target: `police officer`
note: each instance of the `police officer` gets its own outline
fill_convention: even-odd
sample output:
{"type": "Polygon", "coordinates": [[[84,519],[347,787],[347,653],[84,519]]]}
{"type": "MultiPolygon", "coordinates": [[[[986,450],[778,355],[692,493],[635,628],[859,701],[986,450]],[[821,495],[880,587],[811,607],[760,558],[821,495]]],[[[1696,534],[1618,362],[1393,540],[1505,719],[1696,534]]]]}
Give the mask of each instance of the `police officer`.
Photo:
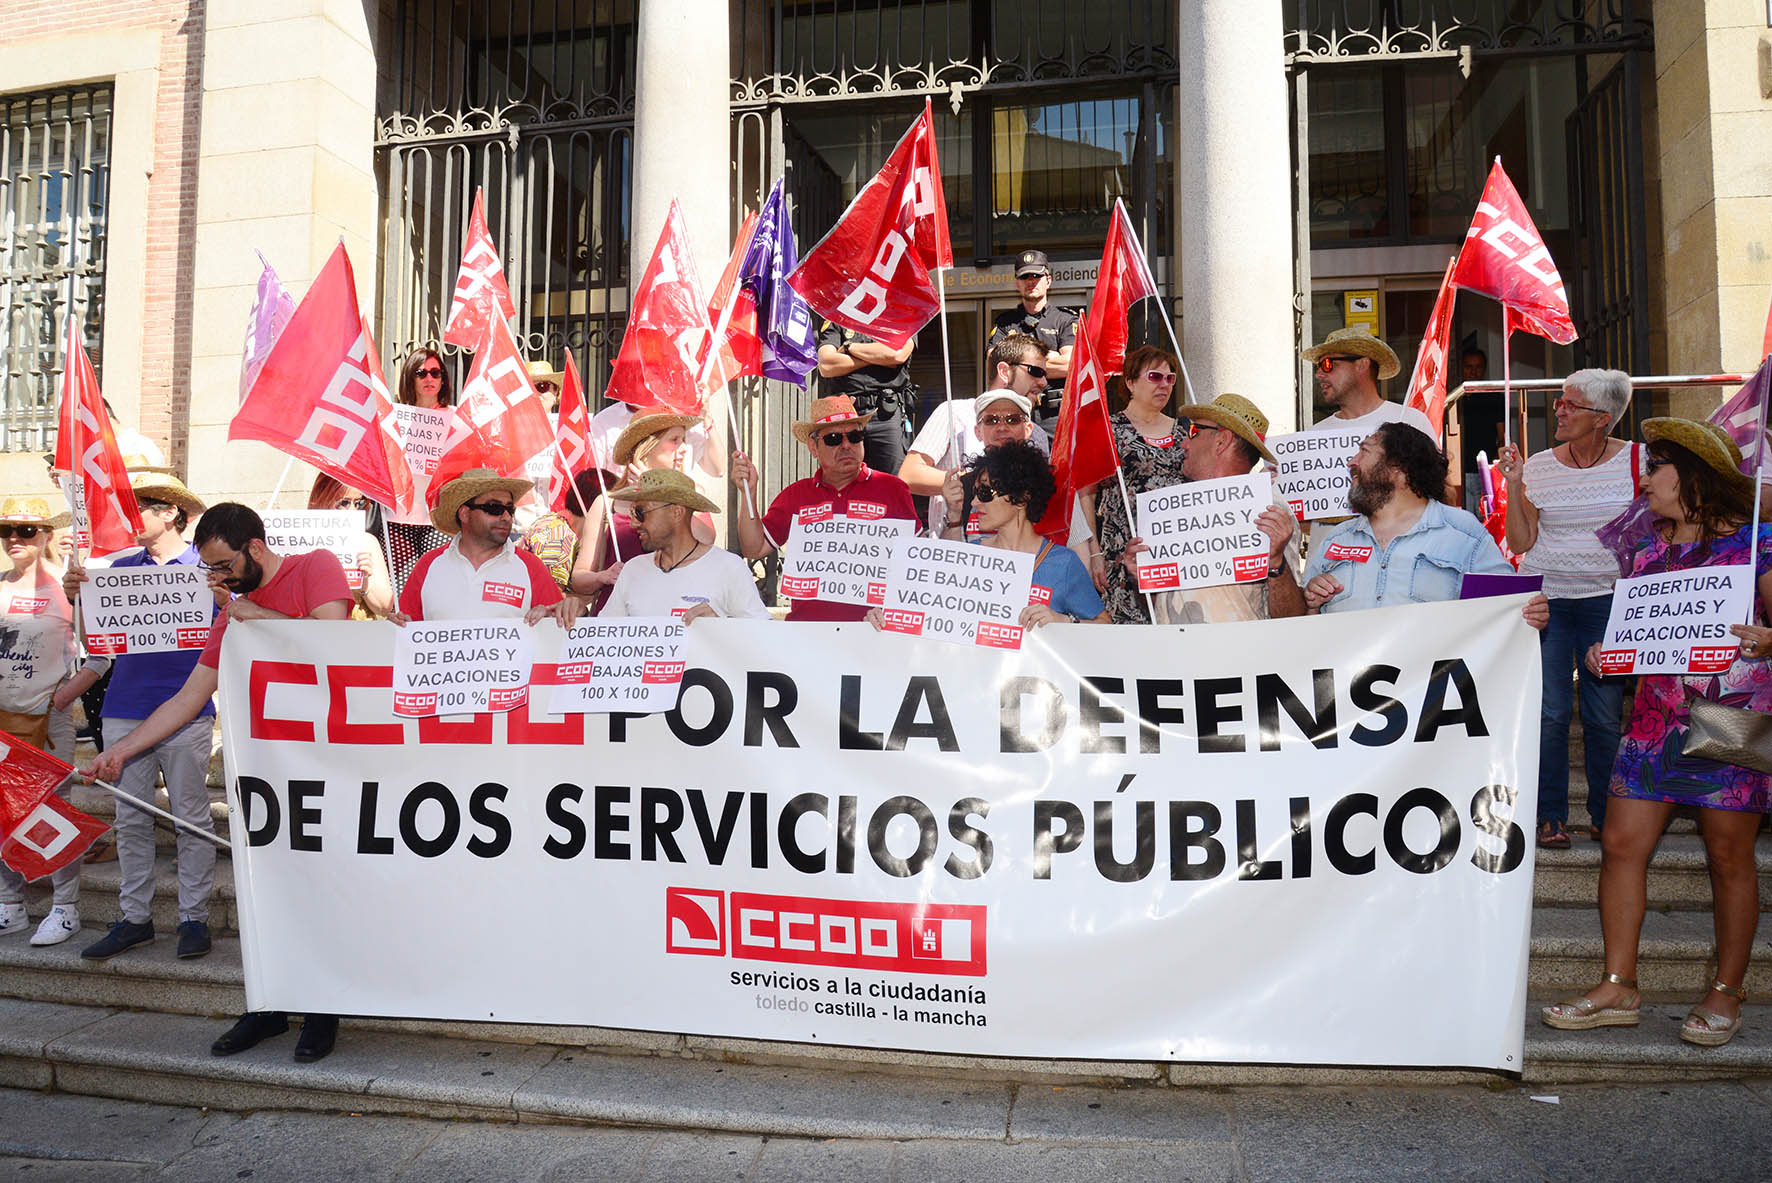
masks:
{"type": "Polygon", "coordinates": [[[1036,422],[1050,432],[1055,429],[1061,395],[1075,340],[1078,313],[1073,310],[1061,308],[1048,302],[1052,274],[1046,253],[1038,250],[1026,250],[1018,255],[1014,274],[1021,301],[1021,307],[1007,310],[995,318],[987,349],[1009,333],[1024,333],[1037,339],[1046,350],[1045,368],[1048,385],[1036,410],[1036,422]]]}
{"type": "Polygon", "coordinates": [[[869,469],[895,476],[906,455],[907,439],[905,427],[914,403],[915,389],[910,381],[908,362],[916,345],[914,337],[897,351],[867,335],[826,321],[819,334],[817,360],[823,398],[850,397],[858,414],[872,413],[873,419],[865,425],[864,460],[869,469]]]}

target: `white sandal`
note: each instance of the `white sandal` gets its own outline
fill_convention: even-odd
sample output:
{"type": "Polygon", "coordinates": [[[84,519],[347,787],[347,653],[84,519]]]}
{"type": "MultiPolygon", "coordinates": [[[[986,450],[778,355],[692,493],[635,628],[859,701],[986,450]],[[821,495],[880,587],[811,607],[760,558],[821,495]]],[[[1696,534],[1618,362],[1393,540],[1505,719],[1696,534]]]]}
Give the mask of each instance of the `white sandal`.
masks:
{"type": "Polygon", "coordinates": [[[1603,1027],[1633,1027],[1639,1025],[1641,1000],[1636,979],[1627,979],[1608,971],[1602,975],[1602,981],[1623,986],[1635,996],[1630,1007],[1602,1007],[1589,996],[1585,995],[1566,1003],[1555,1004],[1542,1008],[1541,1019],[1547,1026],[1564,1030],[1585,1030],[1603,1027]]]}

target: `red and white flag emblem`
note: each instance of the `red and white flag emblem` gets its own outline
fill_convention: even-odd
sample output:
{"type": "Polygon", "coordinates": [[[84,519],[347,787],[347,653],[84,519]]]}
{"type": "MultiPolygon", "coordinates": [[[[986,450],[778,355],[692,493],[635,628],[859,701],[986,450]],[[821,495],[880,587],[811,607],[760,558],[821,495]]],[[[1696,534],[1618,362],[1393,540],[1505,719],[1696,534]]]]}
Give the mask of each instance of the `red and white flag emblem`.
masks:
{"type": "Polygon", "coordinates": [[[464,348],[477,348],[495,318],[508,321],[516,313],[500,258],[486,223],[482,190],[477,188],[464,240],[462,258],[443,337],[444,342],[464,348]]]}

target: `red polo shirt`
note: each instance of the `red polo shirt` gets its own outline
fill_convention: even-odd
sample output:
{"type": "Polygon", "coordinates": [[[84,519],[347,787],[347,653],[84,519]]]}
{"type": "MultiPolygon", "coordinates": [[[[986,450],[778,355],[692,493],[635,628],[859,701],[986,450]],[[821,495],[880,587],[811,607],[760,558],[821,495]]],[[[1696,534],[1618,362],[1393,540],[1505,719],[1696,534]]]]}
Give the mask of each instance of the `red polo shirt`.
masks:
{"type": "MultiPolygon", "coordinates": [[[[864,464],[855,480],[839,491],[829,485],[820,473],[787,486],[773,501],[762,519],[769,540],[776,545],[785,544],[795,517],[804,509],[828,506],[833,513],[850,513],[850,505],[860,503],[869,511],[865,516],[892,519],[902,519],[920,525],[908,487],[896,476],[875,471],[864,464]]],[[[794,600],[787,619],[791,621],[860,621],[868,611],[866,606],[813,600],[794,600]]]]}

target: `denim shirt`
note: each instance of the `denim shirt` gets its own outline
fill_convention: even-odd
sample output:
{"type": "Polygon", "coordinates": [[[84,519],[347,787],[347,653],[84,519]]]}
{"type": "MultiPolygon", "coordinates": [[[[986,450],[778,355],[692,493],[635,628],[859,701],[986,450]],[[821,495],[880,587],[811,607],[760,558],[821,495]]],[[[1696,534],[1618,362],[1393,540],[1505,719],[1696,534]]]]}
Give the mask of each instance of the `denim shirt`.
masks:
{"type": "Polygon", "coordinates": [[[1330,529],[1306,570],[1306,581],[1326,572],[1342,584],[1344,590],[1320,608],[1324,613],[1458,599],[1465,573],[1514,574],[1514,570],[1476,517],[1466,511],[1430,501],[1413,527],[1379,548],[1367,517],[1355,516],[1330,529]]]}

